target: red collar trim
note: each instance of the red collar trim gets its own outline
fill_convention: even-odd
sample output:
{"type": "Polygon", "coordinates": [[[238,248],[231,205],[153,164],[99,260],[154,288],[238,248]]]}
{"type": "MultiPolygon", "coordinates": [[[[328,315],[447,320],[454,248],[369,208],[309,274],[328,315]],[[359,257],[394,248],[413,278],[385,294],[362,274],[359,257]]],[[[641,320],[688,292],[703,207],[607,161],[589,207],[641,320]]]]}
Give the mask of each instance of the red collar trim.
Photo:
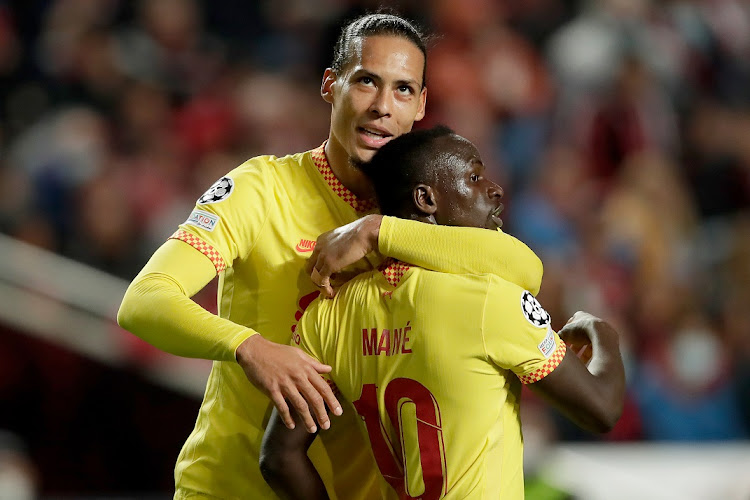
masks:
{"type": "Polygon", "coordinates": [[[378,268],[388,282],[395,287],[399,284],[405,273],[409,270],[411,266],[401,262],[392,258],[386,258],[378,268]]]}
{"type": "Polygon", "coordinates": [[[334,174],[325,155],[325,141],[321,146],[311,151],[313,162],[332,191],[359,213],[369,212],[376,208],[377,206],[374,200],[362,200],[355,195],[339,181],[334,174]]]}

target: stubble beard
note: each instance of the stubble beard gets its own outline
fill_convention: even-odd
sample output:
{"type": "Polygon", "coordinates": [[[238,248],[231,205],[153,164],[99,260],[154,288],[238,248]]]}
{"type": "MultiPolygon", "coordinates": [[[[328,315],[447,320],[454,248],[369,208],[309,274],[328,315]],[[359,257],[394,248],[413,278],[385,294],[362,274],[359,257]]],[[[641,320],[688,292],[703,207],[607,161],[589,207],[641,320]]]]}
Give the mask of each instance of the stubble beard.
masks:
{"type": "Polygon", "coordinates": [[[364,160],[358,158],[350,157],[349,159],[349,163],[351,167],[358,171],[361,171],[361,167],[366,163],[364,160]]]}

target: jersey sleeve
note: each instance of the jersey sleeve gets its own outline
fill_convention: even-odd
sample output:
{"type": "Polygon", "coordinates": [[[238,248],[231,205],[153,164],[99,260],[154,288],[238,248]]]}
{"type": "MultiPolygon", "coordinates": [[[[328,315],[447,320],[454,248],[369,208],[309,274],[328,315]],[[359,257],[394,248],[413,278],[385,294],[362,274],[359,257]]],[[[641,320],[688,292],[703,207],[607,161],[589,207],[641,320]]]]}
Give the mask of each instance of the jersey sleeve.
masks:
{"type": "Polygon", "coordinates": [[[169,240],[157,250],[143,269],[127,289],[118,313],[118,322],[122,327],[164,351],[181,356],[234,362],[236,348],[246,339],[257,332],[210,313],[189,299],[216,275],[213,265],[193,249],[178,241],[169,240]]]}
{"type": "Polygon", "coordinates": [[[235,259],[244,257],[251,252],[268,217],[274,193],[268,167],[263,157],[250,160],[217,181],[197,200],[195,207],[186,220],[171,237],[186,243],[205,255],[212,262],[217,274],[231,266],[235,259]]]}
{"type": "Polygon", "coordinates": [[[306,353],[320,362],[325,363],[323,353],[322,344],[317,323],[317,312],[320,306],[319,303],[321,299],[317,298],[310,304],[301,317],[296,329],[292,336],[291,345],[299,347],[306,353]]]}
{"type": "MultiPolygon", "coordinates": [[[[291,345],[298,347],[313,358],[322,363],[329,364],[323,345],[323,338],[324,332],[319,323],[320,319],[320,309],[323,305],[322,303],[323,299],[318,298],[309,305],[299,322],[290,342],[291,345]]],[[[330,373],[321,375],[331,388],[335,395],[339,398],[340,392],[333,380],[330,373]]]]}
{"type": "Polygon", "coordinates": [[[393,258],[435,271],[453,273],[493,274],[537,294],[541,285],[543,270],[542,262],[534,252],[521,241],[499,230],[493,231],[477,228],[440,226],[386,216],[382,219],[378,244],[380,253],[393,258]]]}
{"type": "Polygon", "coordinates": [[[490,361],[500,368],[509,370],[516,374],[522,383],[527,384],[539,381],[555,370],[564,357],[566,349],[565,344],[551,327],[551,318],[531,293],[512,284],[495,279],[490,281],[487,291],[482,332],[486,353],[490,361]]]}

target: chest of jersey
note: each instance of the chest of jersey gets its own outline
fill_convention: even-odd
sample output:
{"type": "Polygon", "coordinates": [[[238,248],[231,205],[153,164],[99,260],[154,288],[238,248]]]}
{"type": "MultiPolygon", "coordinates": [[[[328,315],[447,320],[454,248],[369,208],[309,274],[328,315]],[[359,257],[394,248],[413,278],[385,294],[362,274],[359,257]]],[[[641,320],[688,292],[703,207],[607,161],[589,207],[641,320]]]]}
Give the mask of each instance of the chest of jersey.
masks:
{"type": "MultiPolygon", "coordinates": [[[[318,292],[305,270],[305,266],[314,249],[317,237],[322,233],[353,221],[361,215],[334,192],[315,168],[309,164],[281,163],[271,170],[264,203],[268,205],[267,215],[250,252],[243,258],[235,260],[231,268],[227,270],[221,284],[220,313],[238,323],[243,324],[263,333],[268,338],[280,343],[288,343],[305,308],[318,292]]],[[[370,263],[362,262],[353,267],[359,271],[371,268],[370,263]]]]}

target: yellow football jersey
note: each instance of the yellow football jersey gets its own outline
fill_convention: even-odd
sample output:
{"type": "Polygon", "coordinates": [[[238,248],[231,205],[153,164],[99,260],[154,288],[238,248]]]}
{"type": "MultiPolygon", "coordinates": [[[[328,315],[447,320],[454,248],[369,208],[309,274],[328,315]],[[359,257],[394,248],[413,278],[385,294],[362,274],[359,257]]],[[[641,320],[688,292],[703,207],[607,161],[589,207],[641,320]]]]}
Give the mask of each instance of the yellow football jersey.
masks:
{"type": "Polygon", "coordinates": [[[530,292],[492,275],[453,275],[434,272],[388,260],[379,269],[362,275],[345,285],[334,299],[313,301],[300,322],[299,335],[292,341],[317,359],[334,367],[329,375],[344,398],[353,403],[362,420],[360,427],[367,436],[381,473],[384,496],[404,498],[523,499],[522,440],[519,416],[520,384],[538,381],[556,368],[565,354],[565,345],[550,327],[550,318],[530,292]]]}
{"type": "MultiPolygon", "coordinates": [[[[271,341],[288,344],[304,308],[319,293],[303,269],[319,234],[352,221],[374,209],[374,203],[359,200],[334,177],[321,147],[315,150],[280,158],[264,156],[251,159],[219,180],[201,197],[187,220],[172,237],[183,241],[205,254],[213,263],[220,276],[218,302],[220,316],[260,332],[271,341]]],[[[222,498],[276,498],[261,476],[258,464],[260,445],[272,406],[271,401],[250,383],[239,364],[229,361],[214,361],[204,398],[194,430],[182,448],[175,470],[176,498],[184,498],[199,492],[222,498]]],[[[320,469],[329,492],[340,498],[371,498],[377,490],[377,472],[355,423],[357,418],[353,409],[344,407],[344,415],[336,418],[336,429],[321,436],[330,458],[317,439],[309,455],[320,469]]]]}

